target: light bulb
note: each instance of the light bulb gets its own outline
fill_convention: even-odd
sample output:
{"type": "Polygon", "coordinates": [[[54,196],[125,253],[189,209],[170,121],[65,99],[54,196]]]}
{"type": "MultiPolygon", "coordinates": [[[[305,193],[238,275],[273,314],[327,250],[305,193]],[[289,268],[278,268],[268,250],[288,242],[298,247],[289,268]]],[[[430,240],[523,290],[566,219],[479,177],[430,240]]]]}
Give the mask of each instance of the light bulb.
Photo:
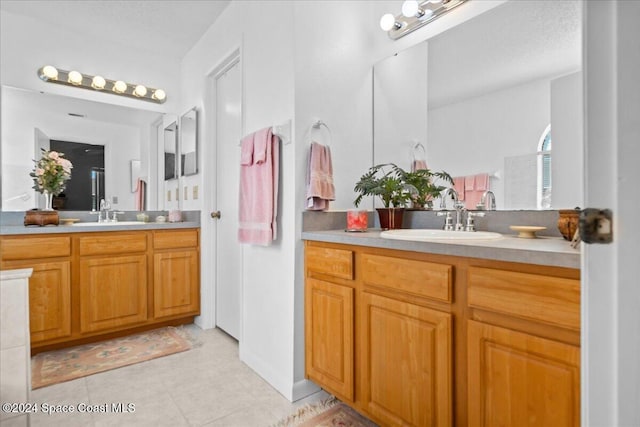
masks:
{"type": "Polygon", "coordinates": [[[54,67],[49,65],[42,67],[41,77],[45,80],[57,80],[58,76],[58,70],[54,67]]]}
{"type": "Polygon", "coordinates": [[[437,4],[442,3],[443,0],[429,0],[429,3],[437,4]]]}
{"type": "Polygon", "coordinates": [[[137,85],[134,90],[133,92],[135,96],[139,97],[143,97],[145,96],[147,92],[147,88],[145,86],[141,85],[137,85]]]}
{"type": "Polygon", "coordinates": [[[380,20],[380,26],[383,31],[389,31],[395,27],[397,27],[397,23],[396,23],[394,15],[390,13],[386,13],[388,14],[383,15],[380,20]]]}
{"type": "Polygon", "coordinates": [[[166,96],[166,93],[161,89],[156,89],[153,94],[152,97],[152,98],[157,100],[160,101],[164,100],[166,96]]]}
{"type": "Polygon", "coordinates": [[[425,20],[429,18],[434,14],[433,10],[429,9],[422,9],[423,11],[423,15],[418,18],[421,20],[425,20]]]}
{"type": "Polygon", "coordinates": [[[77,71],[70,71],[68,75],[68,82],[74,85],[79,85],[82,83],[83,77],[81,73],[77,71]]]}
{"type": "Polygon", "coordinates": [[[414,17],[417,15],[420,8],[417,0],[405,0],[402,6],[402,12],[403,16],[408,17],[414,17]]]}
{"type": "Polygon", "coordinates": [[[100,90],[104,89],[106,84],[106,80],[102,77],[98,75],[93,77],[91,86],[95,89],[100,90]]]}
{"type": "Polygon", "coordinates": [[[116,81],[113,86],[113,91],[116,93],[121,94],[125,92],[127,88],[127,84],[123,81],[118,80],[120,81],[116,81]]]}

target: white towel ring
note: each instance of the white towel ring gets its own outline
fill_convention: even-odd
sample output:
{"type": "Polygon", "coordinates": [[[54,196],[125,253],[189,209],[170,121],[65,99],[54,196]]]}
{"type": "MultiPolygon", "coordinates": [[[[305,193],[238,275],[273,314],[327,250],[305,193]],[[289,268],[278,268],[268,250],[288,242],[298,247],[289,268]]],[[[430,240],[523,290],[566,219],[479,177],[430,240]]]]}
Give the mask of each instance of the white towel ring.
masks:
{"type": "Polygon", "coordinates": [[[331,146],[332,138],[332,133],[329,127],[326,123],[321,120],[317,120],[317,121],[313,123],[311,129],[310,134],[311,138],[312,136],[313,129],[321,130],[322,125],[323,126],[327,129],[329,136],[329,142],[325,145],[330,146],[331,146]]]}

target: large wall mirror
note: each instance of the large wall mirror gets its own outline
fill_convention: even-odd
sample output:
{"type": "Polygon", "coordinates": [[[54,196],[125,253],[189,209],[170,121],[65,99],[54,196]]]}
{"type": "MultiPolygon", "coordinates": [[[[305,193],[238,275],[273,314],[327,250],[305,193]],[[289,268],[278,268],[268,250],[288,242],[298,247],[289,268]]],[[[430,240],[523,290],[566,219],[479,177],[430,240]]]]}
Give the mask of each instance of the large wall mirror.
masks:
{"type": "Polygon", "coordinates": [[[198,173],[198,149],[197,126],[197,111],[194,107],[180,117],[180,122],[179,131],[180,135],[181,175],[184,176],[194,175],[198,173]]]}
{"type": "Polygon", "coordinates": [[[61,150],[73,161],[72,177],[67,186],[68,190],[78,189],[79,199],[70,194],[65,194],[56,207],[61,210],[89,210],[98,203],[100,198],[111,198],[114,210],[135,210],[136,191],[132,186],[133,178],[141,178],[147,182],[148,209],[158,209],[157,204],[151,194],[158,185],[157,168],[158,151],[156,147],[157,132],[152,131],[152,125],[161,119],[162,113],[138,109],[2,86],[2,157],[2,211],[24,211],[40,206],[40,195],[32,189],[33,183],[29,175],[34,166],[33,159],[39,157],[39,147],[61,150]],[[132,177],[131,160],[140,160],[139,176],[132,177]]]}
{"type": "Polygon", "coordinates": [[[555,2],[553,7],[542,7],[537,1],[516,1],[503,4],[441,34],[382,61],[374,66],[374,164],[394,162],[407,169],[415,155],[425,156],[429,169],[448,171],[452,176],[461,177],[488,174],[490,188],[495,193],[498,209],[554,209],[571,208],[582,205],[582,80],[581,3],[577,1],[555,2]]]}

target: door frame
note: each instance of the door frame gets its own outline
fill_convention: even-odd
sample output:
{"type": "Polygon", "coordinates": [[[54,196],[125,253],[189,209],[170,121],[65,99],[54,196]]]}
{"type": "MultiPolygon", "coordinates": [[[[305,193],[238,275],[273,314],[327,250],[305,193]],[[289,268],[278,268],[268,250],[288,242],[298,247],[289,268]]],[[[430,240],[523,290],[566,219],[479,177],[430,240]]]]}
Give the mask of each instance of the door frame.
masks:
{"type": "Polygon", "coordinates": [[[637,328],[640,323],[640,288],[636,285],[640,269],[637,262],[637,253],[640,231],[636,225],[638,205],[636,184],[640,179],[640,172],[634,163],[640,153],[637,143],[639,132],[637,119],[640,115],[640,93],[636,78],[640,71],[640,54],[637,49],[640,32],[637,22],[640,17],[640,3],[621,1],[585,1],[583,25],[585,131],[584,164],[584,201],[586,207],[613,209],[613,243],[601,245],[582,245],[582,332],[581,347],[582,369],[581,382],[582,408],[581,421],[583,426],[623,426],[640,425],[640,408],[637,404],[640,398],[640,368],[637,362],[637,354],[640,350],[640,339],[637,328]]]}
{"type": "MultiPolygon", "coordinates": [[[[205,73],[205,86],[203,124],[203,141],[210,141],[201,145],[203,163],[211,166],[202,168],[203,197],[201,215],[201,315],[196,318],[195,323],[203,329],[216,328],[216,282],[217,254],[214,246],[217,241],[217,225],[209,215],[217,208],[217,148],[218,142],[216,138],[217,132],[216,81],[224,72],[237,63],[240,68],[241,78],[241,97],[242,101],[241,114],[241,128],[243,133],[245,126],[245,101],[243,57],[242,42],[234,47],[215,65],[205,73]]],[[[240,337],[242,337],[242,316],[240,316],[240,337]]]]}

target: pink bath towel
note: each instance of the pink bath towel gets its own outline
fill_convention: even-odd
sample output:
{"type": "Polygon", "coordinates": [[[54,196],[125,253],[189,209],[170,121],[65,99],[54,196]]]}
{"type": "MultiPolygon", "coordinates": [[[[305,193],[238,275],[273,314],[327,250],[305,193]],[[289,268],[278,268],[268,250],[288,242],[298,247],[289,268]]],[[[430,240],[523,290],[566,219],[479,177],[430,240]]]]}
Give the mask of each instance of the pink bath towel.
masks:
{"type": "Polygon", "coordinates": [[[241,165],[246,165],[248,166],[253,164],[254,137],[254,132],[244,137],[241,142],[241,165]]]}
{"type": "Polygon", "coordinates": [[[266,246],[270,245],[277,236],[277,210],[279,166],[279,150],[278,137],[273,135],[270,127],[253,133],[253,138],[245,137],[242,141],[242,145],[253,144],[252,163],[248,165],[241,164],[240,179],[239,210],[239,225],[238,236],[239,242],[266,246]]]}
{"type": "Polygon", "coordinates": [[[146,208],[146,182],[138,177],[135,194],[135,209],[138,211],[144,211],[146,208]]]}
{"type": "Polygon", "coordinates": [[[475,184],[475,190],[477,191],[484,192],[484,191],[489,189],[489,174],[485,173],[481,173],[483,174],[478,174],[474,176],[475,184]]]}
{"type": "Polygon", "coordinates": [[[329,207],[329,202],[335,200],[335,189],[333,181],[333,172],[331,154],[329,147],[312,141],[310,149],[307,172],[306,189],[306,210],[327,210],[329,207]]]}

